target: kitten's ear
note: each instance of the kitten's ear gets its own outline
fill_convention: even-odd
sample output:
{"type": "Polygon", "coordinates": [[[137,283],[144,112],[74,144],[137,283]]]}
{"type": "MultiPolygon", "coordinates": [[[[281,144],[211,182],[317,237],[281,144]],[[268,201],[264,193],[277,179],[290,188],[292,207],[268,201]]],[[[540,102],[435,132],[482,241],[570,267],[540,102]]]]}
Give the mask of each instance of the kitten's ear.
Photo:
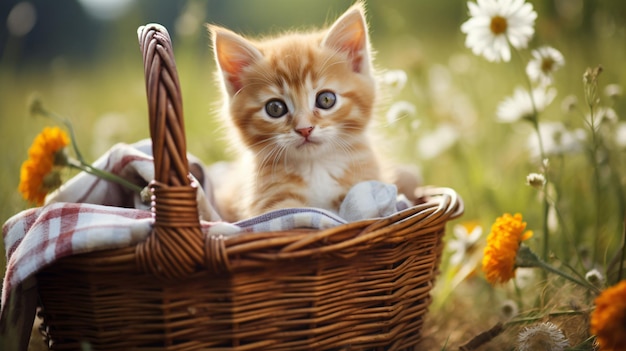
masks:
{"type": "Polygon", "coordinates": [[[353,71],[360,73],[369,73],[370,65],[370,60],[368,34],[367,23],[366,25],[364,5],[360,2],[359,1],[338,18],[328,31],[323,40],[322,45],[328,47],[347,53],[352,61],[353,71]]]}
{"type": "Polygon", "coordinates": [[[207,25],[212,37],[213,48],[216,60],[224,79],[225,84],[229,94],[233,95],[242,88],[241,77],[241,73],[245,67],[262,58],[261,52],[250,42],[244,38],[229,30],[218,26],[207,25]]]}

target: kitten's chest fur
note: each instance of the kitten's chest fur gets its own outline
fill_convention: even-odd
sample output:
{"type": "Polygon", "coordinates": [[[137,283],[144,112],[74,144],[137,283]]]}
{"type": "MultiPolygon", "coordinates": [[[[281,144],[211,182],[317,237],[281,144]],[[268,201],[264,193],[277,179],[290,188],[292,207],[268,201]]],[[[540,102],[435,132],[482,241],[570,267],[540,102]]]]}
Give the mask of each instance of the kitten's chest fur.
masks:
{"type": "Polygon", "coordinates": [[[338,210],[339,205],[348,189],[346,189],[345,183],[350,183],[349,174],[345,171],[349,161],[337,157],[332,159],[324,159],[297,164],[293,166],[294,173],[301,177],[307,189],[306,194],[306,202],[308,206],[333,210],[338,210]],[[343,187],[341,183],[344,183],[343,187]]]}

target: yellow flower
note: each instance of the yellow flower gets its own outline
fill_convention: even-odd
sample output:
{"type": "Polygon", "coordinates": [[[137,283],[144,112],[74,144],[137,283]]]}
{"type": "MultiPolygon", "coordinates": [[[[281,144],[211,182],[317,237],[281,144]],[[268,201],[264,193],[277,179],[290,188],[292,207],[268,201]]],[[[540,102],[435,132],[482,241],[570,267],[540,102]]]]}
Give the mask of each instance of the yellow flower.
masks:
{"type": "Polygon", "coordinates": [[[515,276],[515,268],[516,256],[522,241],[526,240],[532,236],[532,231],[524,231],[526,227],[526,223],[522,221],[522,214],[511,215],[507,213],[496,219],[495,223],[491,226],[491,231],[487,239],[487,245],[485,249],[482,264],[487,279],[491,284],[502,283],[506,282],[515,276]]]}
{"type": "Polygon", "coordinates": [[[595,335],[601,351],[613,351],[626,350],[626,279],[617,284],[603,291],[595,300],[595,309],[591,317],[591,333],[595,335]]]}
{"type": "Polygon", "coordinates": [[[37,205],[42,205],[48,192],[59,186],[61,182],[59,173],[55,170],[55,166],[62,165],[63,148],[69,144],[69,138],[63,130],[57,127],[46,127],[34,140],[28,151],[29,157],[22,165],[20,175],[19,191],[26,200],[37,205]]]}

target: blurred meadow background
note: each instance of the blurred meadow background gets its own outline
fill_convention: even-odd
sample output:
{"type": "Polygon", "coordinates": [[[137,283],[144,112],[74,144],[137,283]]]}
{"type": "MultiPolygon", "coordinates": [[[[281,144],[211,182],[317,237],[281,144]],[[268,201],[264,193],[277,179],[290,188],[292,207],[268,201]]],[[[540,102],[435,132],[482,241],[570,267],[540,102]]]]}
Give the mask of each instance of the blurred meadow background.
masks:
{"type": "MultiPolygon", "coordinates": [[[[550,226],[550,262],[574,267],[581,275],[596,267],[607,281],[615,283],[623,234],[626,133],[626,101],[621,90],[626,82],[626,3],[621,0],[529,0],[538,14],[529,46],[508,62],[492,63],[466,49],[460,26],[469,18],[465,0],[370,0],[366,2],[373,46],[384,92],[376,118],[378,134],[382,135],[392,158],[420,168],[425,184],[454,188],[465,199],[465,215],[448,226],[447,241],[452,242],[476,228],[482,229],[481,237],[447,249],[425,330],[424,350],[454,349],[502,319],[508,308],[530,311],[515,327],[481,349],[514,350],[517,331],[529,323],[545,321],[556,311],[586,311],[592,301],[589,293],[579,294],[575,288],[555,278],[540,286],[541,272],[519,269],[515,283],[492,287],[479,268],[485,239],[495,218],[505,213],[521,213],[535,235],[526,243],[536,252],[541,252],[544,223],[550,226]],[[532,49],[547,44],[563,53],[565,66],[554,73],[555,98],[539,116],[539,121],[557,125],[549,145],[551,211],[545,220],[541,191],[525,184],[528,173],[542,173],[532,124],[524,122],[502,123],[495,117],[499,104],[519,86],[525,87],[524,71],[532,49]],[[599,106],[606,108],[598,134],[602,141],[593,148],[585,117],[590,112],[585,100],[583,75],[587,67],[604,67],[598,79],[599,106]],[[460,261],[449,261],[454,254],[463,256],[460,261]]],[[[166,25],[172,37],[182,89],[189,151],[209,164],[228,157],[215,112],[219,93],[213,78],[215,67],[204,23],[215,23],[249,35],[280,33],[283,29],[320,27],[331,22],[353,3],[349,0],[287,1],[213,0],[209,1],[91,0],[23,1],[9,0],[0,2],[0,180],[0,218],[2,222],[29,206],[17,192],[21,164],[27,157],[28,146],[44,126],[58,125],[54,120],[29,116],[28,101],[36,93],[49,109],[69,119],[77,132],[77,142],[86,159],[93,161],[117,142],[131,143],[149,137],[143,71],[136,35],[137,26],[152,22],[166,25]]],[[[570,340],[571,349],[590,350],[586,316],[574,313],[553,319],[570,340]]]]}

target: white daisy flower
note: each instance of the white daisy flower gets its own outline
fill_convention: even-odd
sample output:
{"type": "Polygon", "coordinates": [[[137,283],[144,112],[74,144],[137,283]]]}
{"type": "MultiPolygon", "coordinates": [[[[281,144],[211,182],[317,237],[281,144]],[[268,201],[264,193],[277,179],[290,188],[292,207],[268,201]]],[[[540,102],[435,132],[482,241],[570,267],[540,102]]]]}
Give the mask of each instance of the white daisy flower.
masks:
{"type": "Polygon", "coordinates": [[[497,115],[498,121],[508,123],[516,122],[521,119],[532,119],[534,115],[533,101],[537,113],[542,112],[554,99],[556,95],[556,89],[547,87],[539,87],[532,90],[532,100],[530,95],[527,90],[521,87],[517,87],[512,96],[505,98],[505,100],[500,103],[497,109],[497,115]]]}
{"type": "Polygon", "coordinates": [[[623,93],[622,88],[620,85],[616,84],[610,84],[605,87],[604,91],[605,95],[609,97],[610,98],[616,99],[620,97],[623,93]]]}
{"type": "Polygon", "coordinates": [[[596,127],[602,123],[611,123],[613,124],[618,122],[618,116],[616,112],[613,108],[601,106],[594,110],[593,120],[592,124],[591,114],[587,113],[585,118],[589,126],[593,126],[596,127]]]}
{"type": "Polygon", "coordinates": [[[577,107],[578,103],[578,98],[574,95],[572,94],[567,96],[562,100],[561,105],[561,110],[565,113],[569,113],[575,111],[577,107]]]}
{"type": "Polygon", "coordinates": [[[412,117],[416,115],[416,107],[411,103],[407,101],[397,101],[390,107],[386,114],[386,120],[390,125],[403,118],[412,117]]]}
{"type": "Polygon", "coordinates": [[[569,342],[561,330],[557,326],[550,322],[545,322],[529,327],[524,328],[518,335],[518,351],[534,351],[538,350],[553,351],[564,351],[569,346],[569,342]]]}
{"type": "Polygon", "coordinates": [[[545,177],[543,174],[535,173],[531,173],[527,175],[526,180],[526,184],[535,188],[540,189],[545,185],[546,181],[545,177]]]}
{"type": "Polygon", "coordinates": [[[491,62],[510,61],[511,55],[509,43],[516,49],[525,48],[534,33],[534,22],[538,15],[533,9],[533,5],[522,0],[477,0],[477,3],[471,2],[467,3],[469,11],[471,17],[461,25],[461,31],[467,34],[465,45],[472,50],[475,55],[481,55],[491,62]]]}
{"type": "Polygon", "coordinates": [[[406,73],[402,70],[390,70],[383,73],[382,78],[382,83],[396,93],[400,91],[406,85],[408,78],[406,73]]]}
{"type": "Polygon", "coordinates": [[[475,248],[477,241],[481,238],[483,231],[481,226],[473,224],[472,222],[464,224],[458,224],[453,227],[453,232],[455,236],[455,239],[449,241],[447,245],[448,247],[453,253],[450,259],[450,263],[454,266],[456,266],[463,262],[468,254],[475,248]]]}
{"type": "Polygon", "coordinates": [[[557,50],[551,47],[545,46],[532,51],[532,58],[529,62],[526,68],[526,73],[532,81],[541,84],[552,84],[552,76],[554,72],[564,66],[565,62],[563,55],[557,50]]]}
{"type": "Polygon", "coordinates": [[[626,148],[626,122],[622,122],[617,125],[616,131],[615,140],[618,146],[622,148],[626,148]]]}
{"type": "Polygon", "coordinates": [[[425,135],[418,141],[417,146],[419,152],[424,159],[431,159],[439,155],[444,151],[454,145],[459,138],[459,134],[453,126],[449,124],[441,124],[434,130],[425,135]]]}
{"type": "MultiPolygon", "coordinates": [[[[539,124],[539,129],[544,149],[546,156],[556,155],[560,155],[579,152],[583,150],[586,138],[586,134],[584,130],[580,128],[569,130],[561,122],[544,122],[539,124]]],[[[538,157],[540,156],[538,139],[536,133],[529,135],[528,145],[532,157],[538,157]]]]}

